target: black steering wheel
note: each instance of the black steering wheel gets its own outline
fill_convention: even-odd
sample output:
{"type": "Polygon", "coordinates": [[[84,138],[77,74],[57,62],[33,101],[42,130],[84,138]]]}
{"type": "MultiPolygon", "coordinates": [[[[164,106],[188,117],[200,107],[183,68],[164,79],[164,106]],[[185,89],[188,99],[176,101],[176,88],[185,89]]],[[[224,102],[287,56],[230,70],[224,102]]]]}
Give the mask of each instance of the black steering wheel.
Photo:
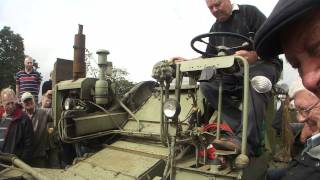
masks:
{"type": "Polygon", "coordinates": [[[218,53],[223,52],[225,56],[226,55],[231,55],[235,53],[235,51],[240,50],[252,50],[253,48],[253,40],[252,40],[247,37],[240,34],[228,32],[209,32],[211,33],[207,33],[199,35],[195,37],[191,40],[191,48],[195,51],[199,53],[203,56],[208,57],[213,57],[218,56],[218,53]],[[239,46],[230,47],[222,46],[216,46],[207,42],[202,39],[207,38],[211,38],[217,36],[230,37],[244,41],[243,42],[243,44],[239,46]],[[195,45],[196,41],[197,42],[203,43],[212,48],[216,51],[214,54],[209,53],[198,49],[195,45]]]}

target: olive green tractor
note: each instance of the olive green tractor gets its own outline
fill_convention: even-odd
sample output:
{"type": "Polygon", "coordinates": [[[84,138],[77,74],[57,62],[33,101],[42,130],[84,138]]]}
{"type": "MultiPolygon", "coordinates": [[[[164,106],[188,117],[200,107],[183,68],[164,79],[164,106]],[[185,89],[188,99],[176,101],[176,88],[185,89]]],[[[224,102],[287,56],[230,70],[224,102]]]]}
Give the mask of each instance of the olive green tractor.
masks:
{"type": "MultiPolygon", "coordinates": [[[[113,83],[110,79],[113,64],[107,59],[108,51],[104,50],[97,50],[99,73],[99,78],[85,78],[84,51],[84,36],[80,25],[80,30],[75,39],[75,58],[73,66],[73,78],[57,82],[54,87],[53,102],[53,117],[54,121],[53,132],[50,131],[50,136],[58,151],[65,153],[66,160],[63,169],[43,168],[33,168],[13,156],[5,158],[1,156],[1,160],[6,160],[10,165],[0,173],[0,179],[115,179],[123,180],[128,179],[147,179],[208,180],[219,179],[223,180],[236,179],[253,180],[264,179],[270,158],[275,149],[275,138],[271,125],[275,110],[274,101],[271,101],[264,120],[265,124],[264,132],[265,136],[264,147],[259,155],[250,157],[247,153],[247,139],[248,111],[249,66],[246,60],[239,56],[227,55],[232,48],[224,47],[219,47],[220,51],[218,56],[210,57],[204,57],[183,61],[161,61],[154,66],[152,75],[155,81],[140,82],[120,99],[117,98],[113,83]],[[231,73],[242,70],[244,74],[243,89],[243,96],[241,104],[242,112],[242,139],[241,150],[219,150],[211,151],[212,141],[220,138],[226,133],[222,127],[221,110],[221,104],[223,96],[222,86],[220,82],[218,109],[212,111],[199,88],[199,81],[203,79],[203,69],[211,68],[211,78],[218,78],[227,73],[231,73]]],[[[195,44],[210,36],[230,36],[241,39],[245,42],[243,46],[250,46],[253,41],[240,35],[229,33],[211,33],[198,36],[192,40],[192,47],[197,51],[203,52],[194,46],[195,44]]],[[[65,73],[56,68],[55,74],[65,73]]],[[[275,94],[273,88],[265,87],[275,94]]]]}

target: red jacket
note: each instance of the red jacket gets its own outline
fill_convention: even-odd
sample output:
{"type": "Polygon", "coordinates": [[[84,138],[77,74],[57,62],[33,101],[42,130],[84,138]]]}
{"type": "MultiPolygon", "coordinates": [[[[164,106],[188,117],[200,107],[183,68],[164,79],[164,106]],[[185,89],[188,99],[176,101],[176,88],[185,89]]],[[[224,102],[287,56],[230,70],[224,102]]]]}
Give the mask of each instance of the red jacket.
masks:
{"type": "MultiPolygon", "coordinates": [[[[8,128],[3,146],[1,150],[2,152],[14,154],[24,161],[28,161],[32,156],[32,146],[34,133],[33,130],[32,123],[28,116],[23,112],[22,107],[22,106],[18,104],[17,103],[15,112],[13,114],[13,118],[8,128]]],[[[2,105],[0,108],[0,113],[1,121],[5,111],[2,105]]]]}

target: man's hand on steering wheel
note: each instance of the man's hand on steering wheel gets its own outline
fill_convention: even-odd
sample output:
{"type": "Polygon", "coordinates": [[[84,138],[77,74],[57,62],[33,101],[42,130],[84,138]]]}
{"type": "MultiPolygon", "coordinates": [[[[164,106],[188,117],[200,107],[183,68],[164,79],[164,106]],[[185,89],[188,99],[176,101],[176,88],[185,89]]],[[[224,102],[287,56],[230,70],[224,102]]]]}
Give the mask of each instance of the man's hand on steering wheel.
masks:
{"type": "Polygon", "coordinates": [[[191,44],[192,49],[204,56],[208,57],[212,57],[216,56],[222,51],[226,55],[231,55],[233,54],[241,56],[247,59],[248,63],[251,64],[257,61],[258,57],[256,52],[254,51],[253,50],[253,41],[249,38],[245,36],[239,34],[228,32],[211,32],[205,34],[199,35],[192,39],[191,44]],[[240,40],[244,41],[243,42],[243,44],[239,46],[228,47],[224,46],[217,46],[208,42],[203,39],[207,38],[211,38],[213,37],[228,37],[240,40]],[[214,54],[204,51],[201,50],[195,46],[196,42],[203,43],[217,51],[216,54],[214,54]]]}
{"type": "Polygon", "coordinates": [[[174,56],[176,57],[171,58],[171,60],[173,63],[177,62],[186,61],[187,59],[183,57],[178,56],[174,56]]]}
{"type": "Polygon", "coordinates": [[[257,51],[255,51],[239,50],[235,52],[235,55],[241,56],[246,59],[249,64],[253,64],[254,63],[258,60],[258,56],[256,52],[257,51]]]}

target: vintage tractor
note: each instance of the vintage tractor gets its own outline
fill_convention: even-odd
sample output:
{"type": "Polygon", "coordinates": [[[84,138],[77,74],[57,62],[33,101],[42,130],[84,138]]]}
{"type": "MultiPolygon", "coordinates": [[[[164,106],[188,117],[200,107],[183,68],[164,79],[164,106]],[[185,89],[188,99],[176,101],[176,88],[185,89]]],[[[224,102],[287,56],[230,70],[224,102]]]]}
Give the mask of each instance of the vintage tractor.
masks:
{"type": "MultiPolygon", "coordinates": [[[[228,36],[245,41],[242,47],[217,47],[218,56],[202,57],[190,60],[177,62],[169,61],[161,61],[154,66],[153,76],[157,81],[148,81],[139,83],[133,88],[121,99],[116,98],[110,75],[112,64],[107,60],[108,50],[98,50],[99,79],[83,77],[85,73],[84,62],[84,36],[80,25],[79,33],[76,37],[74,63],[81,62],[73,65],[74,79],[58,82],[54,87],[54,101],[53,105],[54,131],[52,135],[61,150],[67,146],[73,150],[65,153],[74,160],[63,169],[32,168],[15,158],[9,158],[15,167],[9,167],[0,173],[4,178],[41,179],[150,179],[224,179],[240,179],[251,180],[264,178],[268,162],[268,155],[273,148],[266,149],[258,156],[251,157],[247,155],[248,91],[249,85],[247,60],[239,56],[229,55],[231,51],[252,46],[252,41],[240,35],[229,33],[213,33],[197,36],[192,42],[192,47],[198,52],[205,53],[195,47],[195,43],[208,36],[228,36]],[[219,107],[213,114],[199,89],[199,79],[218,78],[224,74],[239,71],[241,68],[244,72],[242,109],[243,129],[241,151],[233,150],[220,150],[210,151],[212,139],[218,139],[229,130],[222,127],[221,113],[222,89],[220,82],[219,101],[219,107]],[[209,73],[203,74],[204,68],[209,73]],[[182,79],[187,76],[187,80],[182,79]]],[[[274,110],[270,107],[269,116],[266,122],[273,118],[272,114],[274,110]]],[[[271,90],[270,84],[262,84],[267,91],[271,90]]],[[[55,73],[65,73],[56,68],[55,73]]]]}

